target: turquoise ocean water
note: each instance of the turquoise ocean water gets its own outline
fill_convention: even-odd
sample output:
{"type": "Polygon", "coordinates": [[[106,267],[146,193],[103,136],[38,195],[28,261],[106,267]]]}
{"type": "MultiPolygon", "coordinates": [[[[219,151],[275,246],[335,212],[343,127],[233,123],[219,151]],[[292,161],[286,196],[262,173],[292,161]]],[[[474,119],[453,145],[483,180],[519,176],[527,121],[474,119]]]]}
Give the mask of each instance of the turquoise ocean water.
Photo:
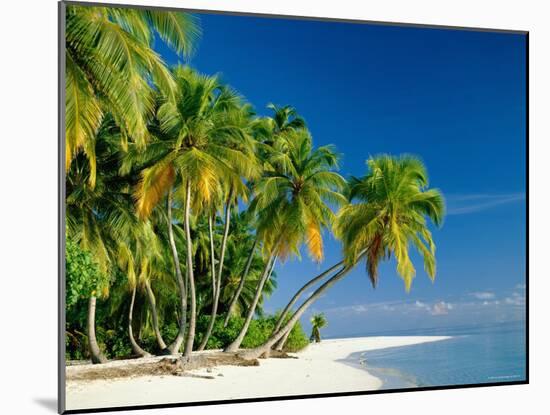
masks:
{"type": "MultiPolygon", "coordinates": [[[[391,335],[441,335],[452,336],[451,339],[440,341],[352,354],[347,360],[352,364],[359,363],[384,382],[382,389],[396,389],[433,386],[443,386],[521,381],[526,379],[526,359],[525,322],[515,322],[473,327],[438,328],[429,330],[393,332],[391,335]]],[[[384,333],[369,333],[369,335],[390,335],[384,333]]]]}

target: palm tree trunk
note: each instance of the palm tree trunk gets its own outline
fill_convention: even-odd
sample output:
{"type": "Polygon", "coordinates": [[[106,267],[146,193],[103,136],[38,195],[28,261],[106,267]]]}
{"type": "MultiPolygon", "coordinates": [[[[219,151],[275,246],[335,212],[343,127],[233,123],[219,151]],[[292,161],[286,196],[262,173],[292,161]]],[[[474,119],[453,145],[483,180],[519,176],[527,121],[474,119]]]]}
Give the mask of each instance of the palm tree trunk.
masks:
{"type": "Polygon", "coordinates": [[[213,216],[217,215],[214,212],[214,215],[210,215],[208,219],[209,223],[210,254],[211,258],[212,292],[212,297],[211,318],[207,330],[201,343],[199,346],[198,350],[201,351],[205,348],[212,331],[215,320],[214,321],[215,315],[214,304],[216,304],[218,300],[217,294],[218,290],[216,281],[217,281],[216,273],[215,260],[214,234],[213,229],[213,216]]]}
{"type": "Polygon", "coordinates": [[[248,359],[254,359],[264,354],[268,353],[275,343],[285,335],[287,331],[291,330],[294,325],[299,319],[311,304],[313,304],[317,299],[321,297],[323,293],[331,287],[337,282],[344,278],[353,268],[353,266],[347,266],[339,271],[323,284],[300,306],[288,322],[276,333],[267,341],[264,344],[253,349],[248,350],[241,353],[241,357],[248,359]]]}
{"type": "MultiPolygon", "coordinates": [[[[339,267],[343,265],[344,261],[340,261],[340,262],[334,265],[317,276],[308,282],[299,289],[289,302],[281,313],[274,329],[272,333],[276,333],[280,328],[285,319],[287,314],[303,293],[315,284],[320,281],[328,275],[339,267]]],[[[288,337],[288,333],[279,341],[275,347],[278,350],[282,350],[284,343],[288,337]]]]}
{"type": "Polygon", "coordinates": [[[133,312],[135,300],[136,292],[136,286],[134,286],[132,292],[131,300],[130,305],[128,317],[128,332],[131,345],[133,353],[141,357],[150,357],[151,355],[140,347],[137,343],[134,337],[132,324],[133,320],[133,312]]]}
{"type": "Polygon", "coordinates": [[[254,315],[257,305],[262,294],[263,288],[265,283],[270,276],[273,269],[272,265],[277,257],[275,255],[271,255],[268,260],[266,264],[261,278],[258,283],[253,301],[250,306],[243,326],[236,339],[229,345],[223,350],[226,352],[235,352],[240,346],[245,336],[251,321],[254,315]]]}
{"type": "Polygon", "coordinates": [[[168,347],[169,352],[172,354],[178,353],[184,340],[186,327],[187,303],[187,293],[184,280],[181,271],[178,252],[177,251],[172,224],[172,189],[170,188],[168,192],[167,203],[167,214],[169,241],[173,258],[180,298],[179,323],[179,330],[176,338],[168,347]]]}
{"type": "Polygon", "coordinates": [[[275,344],[274,349],[278,351],[282,351],[290,334],[292,330],[292,328],[289,330],[288,330],[286,334],[275,344]]]}
{"type": "Polygon", "coordinates": [[[149,281],[145,281],[145,285],[149,306],[151,311],[153,326],[154,331],[158,346],[162,351],[166,350],[167,346],[163,339],[162,335],[160,331],[158,316],[156,305],[156,300],[152,289],[149,281]]]}
{"type": "Polygon", "coordinates": [[[184,351],[184,357],[190,357],[193,349],[193,344],[195,335],[196,319],[196,297],[193,266],[193,249],[190,228],[190,211],[191,189],[190,181],[187,181],[186,186],[186,193],[184,215],[184,227],[186,239],[187,256],[186,260],[187,269],[188,285],[190,297],[190,313],[188,333],[184,351]]]}
{"type": "Polygon", "coordinates": [[[88,340],[90,352],[92,363],[96,364],[99,363],[106,363],[107,359],[101,352],[98,345],[95,332],[95,321],[96,301],[96,297],[92,294],[89,299],[88,310],[88,322],[87,326],[88,336],[88,340]]]}
{"type": "MultiPolygon", "coordinates": [[[[230,220],[230,203],[228,200],[226,207],[224,230],[222,241],[221,251],[217,276],[215,276],[215,266],[213,262],[212,265],[213,282],[217,279],[214,289],[214,295],[211,313],[211,318],[204,337],[198,349],[200,351],[204,350],[211,334],[215,323],[221,288],[221,284],[223,265],[229,230],[230,220]]],[[[213,236],[211,222],[211,218],[209,223],[210,229],[211,247],[212,251],[211,255],[214,256],[213,243],[213,236]]]]}
{"type": "Polygon", "coordinates": [[[257,237],[254,240],[244,271],[240,279],[239,284],[232,298],[226,315],[224,320],[223,327],[227,327],[228,322],[231,315],[236,305],[246,281],[255,252],[258,240],[257,237]]]}
{"type": "Polygon", "coordinates": [[[209,216],[209,236],[211,260],[212,286],[212,293],[213,303],[216,295],[216,280],[215,257],[215,252],[214,237],[213,226],[214,218],[216,214],[209,216]]]}
{"type": "MultiPolygon", "coordinates": [[[[287,305],[281,314],[276,325],[275,329],[273,331],[273,335],[277,332],[282,324],[286,315],[290,309],[296,302],[299,298],[305,291],[316,283],[323,279],[328,273],[332,272],[344,264],[344,260],[342,260],[314,278],[307,283],[298,291],[287,305]]],[[[275,344],[274,349],[280,351],[282,350],[289,336],[292,328],[275,344]]],[[[358,257],[362,257],[366,251],[365,249],[358,254],[358,257]]]]}

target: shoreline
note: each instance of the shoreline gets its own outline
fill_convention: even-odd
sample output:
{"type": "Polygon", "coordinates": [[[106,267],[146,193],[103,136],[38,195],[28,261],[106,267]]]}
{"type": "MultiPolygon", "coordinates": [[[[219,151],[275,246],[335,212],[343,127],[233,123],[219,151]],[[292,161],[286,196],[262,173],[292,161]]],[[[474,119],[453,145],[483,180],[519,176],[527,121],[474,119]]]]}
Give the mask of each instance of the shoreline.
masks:
{"type": "MultiPolygon", "coordinates": [[[[324,340],[320,343],[310,345],[300,352],[290,354],[298,359],[260,359],[260,365],[247,367],[231,366],[219,366],[208,369],[200,369],[189,371],[190,376],[143,376],[120,379],[75,380],[67,381],[66,388],[66,406],[67,410],[172,403],[183,403],[238,399],[272,397],[375,390],[382,388],[383,381],[369,372],[368,367],[358,361],[354,362],[351,356],[356,353],[444,340],[450,336],[375,336],[324,340]],[[213,379],[199,378],[201,376],[215,377],[213,379]]],[[[135,361],[114,361],[118,365],[139,363],[135,361]]],[[[78,370],[78,366],[73,366],[70,370],[78,370]]]]}

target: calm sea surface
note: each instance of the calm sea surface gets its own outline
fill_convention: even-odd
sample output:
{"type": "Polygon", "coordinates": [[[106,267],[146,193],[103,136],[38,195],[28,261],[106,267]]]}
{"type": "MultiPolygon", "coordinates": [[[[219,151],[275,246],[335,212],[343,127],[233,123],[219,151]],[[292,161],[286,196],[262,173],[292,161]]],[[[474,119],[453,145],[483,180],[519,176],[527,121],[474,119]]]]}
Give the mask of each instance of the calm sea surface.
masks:
{"type": "Polygon", "coordinates": [[[441,386],[518,381],[525,380],[526,370],[525,323],[515,322],[477,327],[460,327],[449,329],[434,329],[415,332],[411,331],[392,333],[392,335],[442,335],[453,336],[451,339],[428,343],[357,353],[350,356],[349,361],[355,363],[360,362],[372,374],[383,380],[383,389],[389,389],[431,386],[441,386]]]}

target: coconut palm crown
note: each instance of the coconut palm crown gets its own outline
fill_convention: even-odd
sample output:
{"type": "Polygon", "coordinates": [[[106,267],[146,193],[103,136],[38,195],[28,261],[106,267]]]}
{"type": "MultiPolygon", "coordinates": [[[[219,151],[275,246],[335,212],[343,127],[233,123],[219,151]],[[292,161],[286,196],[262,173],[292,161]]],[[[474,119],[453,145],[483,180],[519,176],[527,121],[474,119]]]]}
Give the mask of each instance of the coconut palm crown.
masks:
{"type": "Polygon", "coordinates": [[[433,280],[436,274],[435,245],[428,227],[427,218],[437,226],[442,226],[445,210],[445,202],[439,189],[429,189],[428,176],[425,166],[418,158],[407,155],[396,157],[388,155],[381,155],[367,159],[368,174],[360,178],[351,178],[349,185],[349,198],[352,202],[339,211],[335,226],[335,234],[342,240],[345,259],[348,264],[354,264],[362,252],[366,252],[367,273],[374,287],[378,280],[378,269],[380,262],[394,256],[397,263],[397,271],[404,281],[406,290],[409,291],[416,271],[409,254],[409,246],[413,245],[423,258],[425,272],[433,280]]]}
{"type": "Polygon", "coordinates": [[[320,329],[324,327],[328,324],[327,320],[324,314],[320,313],[316,314],[311,317],[310,322],[312,326],[312,332],[310,336],[310,341],[320,342],[321,338],[320,329]]]}
{"type": "Polygon", "coordinates": [[[125,144],[129,137],[143,148],[148,138],[147,123],[154,113],[154,85],[170,95],[175,85],[172,76],[159,55],[152,48],[155,33],[174,51],[183,56],[192,54],[194,42],[201,33],[195,17],[187,13],[110,7],[84,7],[68,5],[67,9],[66,24],[66,169],[78,152],[82,150],[91,163],[90,184],[94,186],[96,174],[95,136],[106,113],[112,114],[121,130],[121,138],[125,144]]]}
{"type": "Polygon", "coordinates": [[[175,103],[164,96],[157,112],[158,122],[158,139],[149,145],[144,153],[137,153],[126,158],[134,162],[150,157],[156,162],[142,171],[142,178],[136,191],[137,209],[138,216],[145,218],[151,214],[152,210],[175,183],[178,177],[183,183],[182,189],[189,184],[193,197],[192,204],[196,211],[215,202],[228,187],[233,188],[233,196],[244,195],[247,191],[242,179],[253,177],[257,172],[254,155],[254,144],[248,133],[247,114],[251,113],[248,107],[242,105],[240,96],[229,88],[222,85],[217,77],[201,75],[188,67],[178,66],[173,71],[177,86],[175,103]]]}
{"type": "Polygon", "coordinates": [[[322,229],[331,226],[335,216],[330,206],[345,203],[345,198],[340,192],[345,186],[345,181],[335,170],[338,166],[338,156],[331,146],[324,146],[314,149],[311,136],[306,129],[286,131],[284,138],[274,142],[273,149],[267,157],[269,168],[264,172],[264,176],[257,182],[254,189],[256,196],[251,205],[258,211],[257,232],[266,246],[274,250],[276,255],[284,258],[291,254],[299,255],[299,249],[302,243],[306,243],[310,256],[319,263],[323,258],[323,250],[322,229]]]}

